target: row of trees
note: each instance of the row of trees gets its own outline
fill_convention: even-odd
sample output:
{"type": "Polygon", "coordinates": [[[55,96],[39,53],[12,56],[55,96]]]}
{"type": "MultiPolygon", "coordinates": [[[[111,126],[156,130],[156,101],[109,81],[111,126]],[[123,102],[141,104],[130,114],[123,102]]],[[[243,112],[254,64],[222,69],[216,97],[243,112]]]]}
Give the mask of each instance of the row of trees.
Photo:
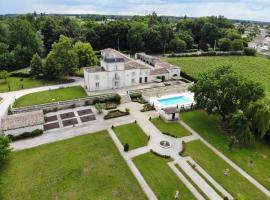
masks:
{"type": "Polygon", "coordinates": [[[260,84],[247,80],[237,74],[228,66],[224,66],[210,72],[202,74],[195,85],[190,90],[195,93],[195,99],[198,106],[204,109],[209,113],[222,115],[223,122],[228,123],[230,128],[232,129],[235,134],[234,140],[242,144],[251,144],[254,142],[255,134],[262,138],[269,134],[270,134],[270,101],[265,98],[264,90],[260,84]]]}
{"type": "Polygon", "coordinates": [[[71,38],[61,35],[58,42],[53,43],[52,48],[48,55],[43,61],[41,57],[37,54],[34,55],[31,61],[31,70],[30,72],[33,76],[38,77],[42,75],[47,79],[53,79],[58,77],[71,75],[73,73],[77,70],[83,67],[95,65],[99,62],[90,44],[78,41],[74,44],[74,42],[71,38]]]}
{"type": "Polygon", "coordinates": [[[231,21],[223,17],[205,17],[193,19],[184,18],[177,23],[170,23],[168,19],[159,17],[154,13],[147,16],[135,16],[130,19],[120,19],[113,21],[105,22],[101,21],[97,22],[87,18],[77,19],[61,16],[51,16],[31,14],[14,17],[8,17],[0,19],[0,69],[6,69],[11,70],[29,66],[32,57],[36,52],[44,58],[50,53],[53,44],[58,41],[61,35],[72,38],[74,42],[80,41],[85,42],[89,42],[95,50],[105,49],[109,47],[122,50],[129,50],[133,52],[144,51],[154,53],[163,53],[166,51],[181,52],[187,49],[206,49],[220,46],[224,49],[240,49],[247,44],[241,38],[240,31],[234,27],[231,21]],[[228,39],[233,43],[229,44],[228,39]]]}

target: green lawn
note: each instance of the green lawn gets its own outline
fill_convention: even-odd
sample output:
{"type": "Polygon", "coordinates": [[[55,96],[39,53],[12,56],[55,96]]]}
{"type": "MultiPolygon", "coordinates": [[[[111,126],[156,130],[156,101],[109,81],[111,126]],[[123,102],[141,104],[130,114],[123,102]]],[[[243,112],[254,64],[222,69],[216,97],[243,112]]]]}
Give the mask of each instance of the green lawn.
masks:
{"type": "Polygon", "coordinates": [[[87,95],[84,89],[80,86],[72,86],[74,87],[69,87],[60,89],[50,90],[39,92],[28,94],[23,96],[19,98],[15,101],[14,107],[21,107],[34,105],[48,103],[66,100],[75,99],[80,98],[87,97],[87,95]]]}
{"type": "Polygon", "coordinates": [[[30,149],[12,153],[8,163],[1,173],[1,194],[0,199],[11,200],[41,200],[58,199],[73,200],[77,199],[106,200],[145,200],[147,199],[142,190],[112,141],[106,131],[78,137],[30,149]]]}
{"type": "Polygon", "coordinates": [[[129,145],[129,149],[131,150],[136,148],[145,146],[147,142],[147,136],[141,128],[135,123],[131,123],[131,124],[122,125],[114,128],[114,131],[121,142],[124,146],[127,142],[129,145]]]}
{"type": "Polygon", "coordinates": [[[228,150],[229,138],[221,129],[219,125],[220,123],[220,118],[216,116],[212,115],[208,115],[203,111],[194,111],[190,112],[182,113],[182,118],[186,123],[200,134],[204,138],[228,157],[232,160],[243,169],[256,179],[267,188],[270,190],[270,145],[260,140],[256,141],[255,145],[251,146],[237,146],[232,150],[228,150]]]}
{"type": "Polygon", "coordinates": [[[11,77],[7,78],[7,81],[0,79],[0,92],[9,92],[8,82],[10,86],[10,91],[14,91],[23,89],[27,89],[30,88],[43,86],[48,85],[56,84],[58,82],[54,81],[51,81],[39,80],[31,78],[30,78],[11,77]]]}
{"type": "Polygon", "coordinates": [[[200,73],[210,70],[223,65],[230,65],[237,72],[241,74],[248,79],[262,83],[269,96],[270,94],[270,59],[260,56],[255,57],[247,56],[207,56],[205,57],[194,57],[172,58],[167,58],[166,60],[175,65],[180,66],[183,71],[195,78],[197,78],[200,73]]]}
{"type": "Polygon", "coordinates": [[[162,119],[158,117],[156,118],[151,119],[151,122],[163,133],[169,133],[177,137],[182,137],[186,136],[191,135],[191,133],[183,127],[180,123],[176,122],[166,122],[162,119]]]}
{"type": "Polygon", "coordinates": [[[180,192],[180,200],[191,200],[196,199],[192,194],[181,181],[177,176],[170,168],[167,162],[170,160],[168,160],[157,156],[151,153],[148,153],[134,158],[133,160],[135,164],[147,182],[154,192],[158,199],[163,200],[170,200],[174,199],[174,196],[177,190],[180,192]]]}
{"type": "Polygon", "coordinates": [[[186,154],[190,156],[203,168],[207,171],[210,176],[211,176],[226,189],[229,193],[235,197],[239,194],[244,195],[246,200],[265,200],[268,198],[251,183],[236,171],[228,164],[222,159],[218,156],[205,145],[201,141],[197,140],[197,141],[190,142],[186,144],[186,154]],[[229,175],[225,177],[224,172],[229,168],[229,175]]]}

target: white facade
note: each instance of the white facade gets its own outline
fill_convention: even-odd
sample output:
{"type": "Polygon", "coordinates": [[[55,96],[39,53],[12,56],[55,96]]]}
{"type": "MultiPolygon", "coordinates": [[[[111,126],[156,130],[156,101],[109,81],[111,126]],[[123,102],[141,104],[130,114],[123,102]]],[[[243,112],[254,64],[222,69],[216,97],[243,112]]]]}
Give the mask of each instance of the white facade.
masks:
{"type": "Polygon", "coordinates": [[[158,112],[159,112],[161,118],[167,121],[171,121],[178,120],[179,118],[179,112],[169,113],[168,113],[163,110],[159,110],[158,112]]]}
{"type": "MultiPolygon", "coordinates": [[[[111,49],[106,49],[101,51],[101,57],[100,62],[101,66],[84,68],[84,73],[85,85],[88,90],[91,91],[114,89],[146,83],[155,81],[157,77],[163,76],[165,81],[172,78],[176,76],[180,77],[180,68],[171,65],[167,63],[167,65],[163,67],[161,66],[155,66],[153,67],[149,65],[136,59],[133,59],[115,50],[111,49]]],[[[159,62],[164,63],[165,62],[159,62]]]]}

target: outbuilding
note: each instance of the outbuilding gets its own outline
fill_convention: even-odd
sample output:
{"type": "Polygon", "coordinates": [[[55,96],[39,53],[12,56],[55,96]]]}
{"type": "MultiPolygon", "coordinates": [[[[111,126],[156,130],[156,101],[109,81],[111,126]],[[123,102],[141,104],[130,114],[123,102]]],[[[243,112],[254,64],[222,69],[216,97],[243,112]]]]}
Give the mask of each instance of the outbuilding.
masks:
{"type": "Polygon", "coordinates": [[[10,135],[17,136],[25,132],[31,132],[37,129],[39,129],[43,130],[43,125],[45,122],[44,115],[42,110],[38,110],[38,111],[27,112],[16,114],[10,115],[1,119],[1,128],[4,135],[10,135]]]}
{"type": "Polygon", "coordinates": [[[179,109],[175,107],[169,107],[167,108],[163,108],[159,110],[159,113],[161,117],[162,118],[166,120],[171,121],[178,120],[179,118],[179,109]]]}

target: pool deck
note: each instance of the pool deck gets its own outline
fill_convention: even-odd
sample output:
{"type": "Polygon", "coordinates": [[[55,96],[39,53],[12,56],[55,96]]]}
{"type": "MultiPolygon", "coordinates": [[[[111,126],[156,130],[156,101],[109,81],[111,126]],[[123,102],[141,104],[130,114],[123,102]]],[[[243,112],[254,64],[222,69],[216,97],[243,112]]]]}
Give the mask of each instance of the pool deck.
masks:
{"type": "Polygon", "coordinates": [[[168,95],[164,95],[159,97],[152,97],[149,99],[149,103],[154,106],[157,110],[159,109],[173,107],[179,107],[177,108],[186,107],[191,107],[189,106],[197,104],[196,103],[194,100],[194,93],[189,92],[186,92],[182,93],[177,93],[168,95]],[[182,102],[169,104],[165,105],[160,102],[160,100],[168,99],[176,97],[180,97],[178,96],[182,96],[186,97],[192,101],[185,103],[182,102]]]}

